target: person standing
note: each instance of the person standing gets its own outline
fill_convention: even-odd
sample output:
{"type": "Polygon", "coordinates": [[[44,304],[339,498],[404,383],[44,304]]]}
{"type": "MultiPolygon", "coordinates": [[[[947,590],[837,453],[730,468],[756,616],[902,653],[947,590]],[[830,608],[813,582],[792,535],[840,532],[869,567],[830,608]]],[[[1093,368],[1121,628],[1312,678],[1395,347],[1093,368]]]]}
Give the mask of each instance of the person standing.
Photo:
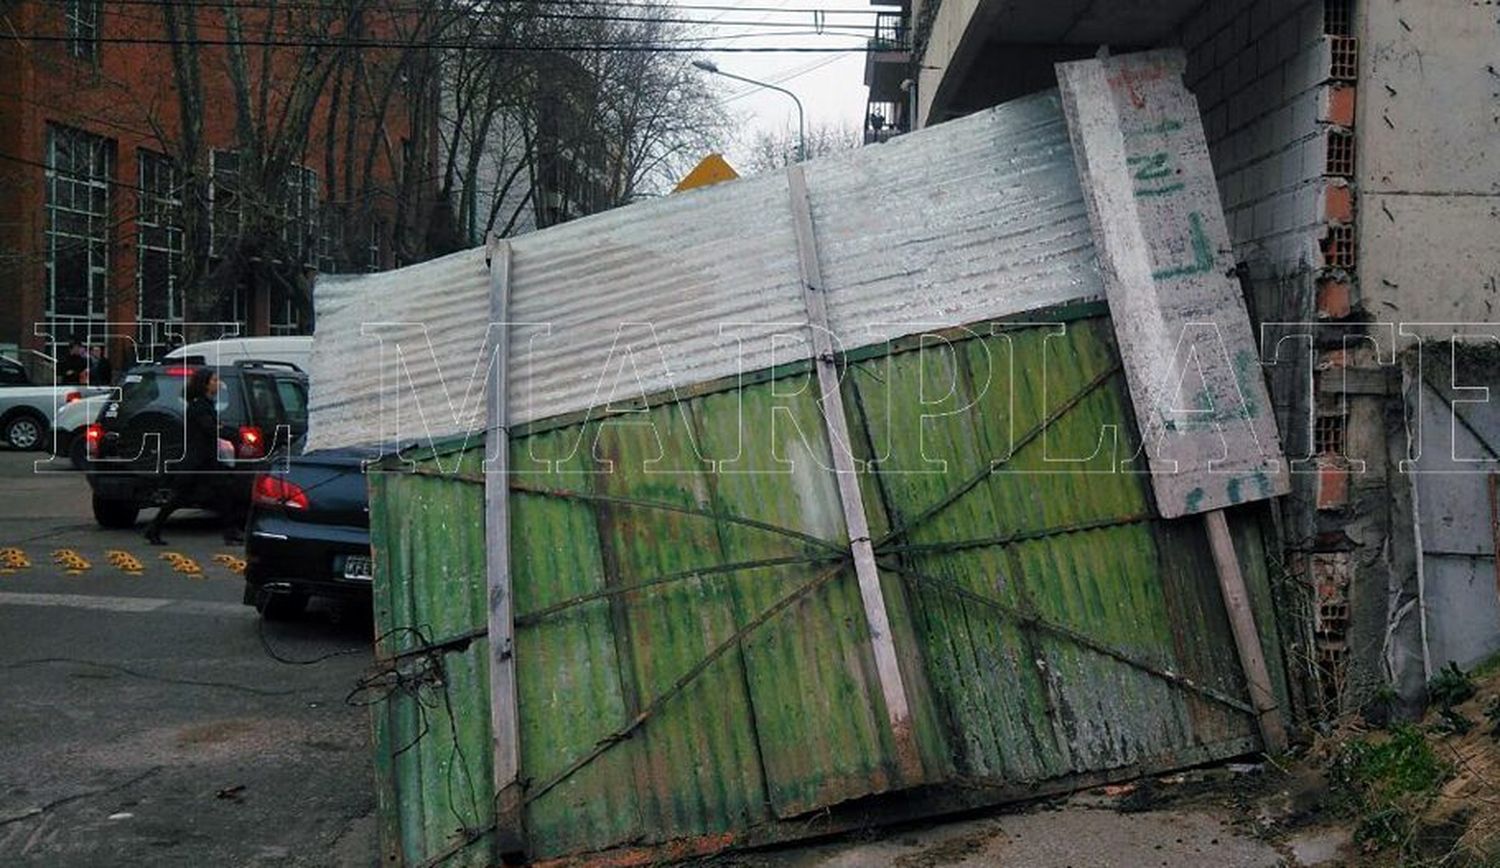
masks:
{"type": "Polygon", "coordinates": [[[80,385],[87,372],[89,365],[87,356],[80,342],[75,338],[69,342],[67,354],[57,364],[57,376],[60,383],[66,385],[80,385]]]}
{"type": "Polygon", "coordinates": [[[228,469],[218,459],[218,442],[221,436],[215,399],[220,387],[219,379],[213,368],[199,368],[191,374],[185,389],[186,406],[184,432],[184,448],[181,460],[169,466],[170,496],[147,526],[144,535],[147,542],[153,545],[166,545],[160,534],[166,519],[175,511],[196,502],[210,502],[225,518],[224,536],[227,543],[242,541],[236,523],[240,512],[233,501],[230,487],[220,483],[228,469]]]}
{"type": "Polygon", "coordinates": [[[90,385],[104,386],[111,384],[113,372],[111,363],[105,354],[103,345],[97,345],[91,348],[88,363],[88,381],[90,385]]]}

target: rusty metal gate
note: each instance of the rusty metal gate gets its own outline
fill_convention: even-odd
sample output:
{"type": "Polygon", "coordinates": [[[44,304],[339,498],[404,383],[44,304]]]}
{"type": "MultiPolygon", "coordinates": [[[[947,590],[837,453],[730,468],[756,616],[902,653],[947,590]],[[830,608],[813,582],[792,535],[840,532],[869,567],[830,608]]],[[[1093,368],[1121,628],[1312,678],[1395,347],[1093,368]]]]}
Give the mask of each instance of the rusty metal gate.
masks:
{"type": "MultiPolygon", "coordinates": [[[[482,447],[459,444],[404,456],[415,468],[371,475],[379,664],[359,694],[373,703],[382,845],[388,864],[485,864],[516,840],[533,859],[587,854],[677,856],[830,831],[854,820],[920,815],[1242,753],[1259,743],[1200,522],[1157,518],[1135,439],[1117,352],[1102,305],[1086,305],[870,348],[843,358],[842,392],[880,579],[911,712],[910,742],[891,730],[879,686],[810,365],[804,362],[606,418],[577,416],[512,431],[510,462],[522,829],[497,830],[491,765],[482,447]],[[879,797],[920,786],[920,798],[879,797]]],[[[1254,509],[1232,516],[1235,538],[1281,698],[1286,690],[1254,509]]]]}

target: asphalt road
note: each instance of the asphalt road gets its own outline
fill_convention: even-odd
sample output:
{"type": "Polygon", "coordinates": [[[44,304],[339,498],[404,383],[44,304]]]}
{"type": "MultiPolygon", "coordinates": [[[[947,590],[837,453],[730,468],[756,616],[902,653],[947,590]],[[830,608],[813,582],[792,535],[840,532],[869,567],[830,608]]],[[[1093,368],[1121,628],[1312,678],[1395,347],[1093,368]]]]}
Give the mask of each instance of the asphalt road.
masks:
{"type": "Polygon", "coordinates": [[[376,860],[367,712],[344,701],[370,660],[368,611],[316,607],[297,623],[260,625],[254,610],[240,603],[243,584],[233,562],[244,554],[222,544],[216,522],[204,513],[184,513],[167,524],[165,549],[146,546],[136,532],[101,530],[91,519],[87,481],[75,471],[36,473],[37,455],[0,450],[0,863],[8,865],[370,865],[376,860]],[[333,655],[314,665],[290,665],[272,660],[265,645],[287,659],[304,660],[333,655]]]}

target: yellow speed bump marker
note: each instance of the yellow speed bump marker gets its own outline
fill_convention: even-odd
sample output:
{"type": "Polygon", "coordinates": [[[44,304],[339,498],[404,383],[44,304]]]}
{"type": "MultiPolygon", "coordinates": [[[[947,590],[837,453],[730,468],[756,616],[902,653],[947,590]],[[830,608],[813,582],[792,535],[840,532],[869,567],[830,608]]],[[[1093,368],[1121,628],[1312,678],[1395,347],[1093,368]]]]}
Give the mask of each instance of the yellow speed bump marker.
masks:
{"type": "Polygon", "coordinates": [[[160,555],[160,559],[170,562],[174,572],[185,574],[192,578],[203,578],[203,571],[201,566],[192,558],[177,552],[167,552],[160,555]]]}
{"type": "Polygon", "coordinates": [[[71,549],[58,549],[52,553],[54,562],[64,567],[67,575],[77,575],[92,568],[92,564],[79,553],[71,549]]]}
{"type": "Polygon", "coordinates": [[[243,574],[246,567],[246,560],[227,553],[220,553],[213,556],[213,560],[223,566],[231,572],[237,574],[243,574]]]}
{"type": "Polygon", "coordinates": [[[128,551],[122,550],[107,550],[106,556],[111,565],[128,575],[135,576],[141,576],[144,568],[141,561],[128,551]]]}
{"type": "Polygon", "coordinates": [[[24,550],[18,547],[0,548],[0,574],[11,574],[19,570],[28,568],[32,565],[24,550]]]}

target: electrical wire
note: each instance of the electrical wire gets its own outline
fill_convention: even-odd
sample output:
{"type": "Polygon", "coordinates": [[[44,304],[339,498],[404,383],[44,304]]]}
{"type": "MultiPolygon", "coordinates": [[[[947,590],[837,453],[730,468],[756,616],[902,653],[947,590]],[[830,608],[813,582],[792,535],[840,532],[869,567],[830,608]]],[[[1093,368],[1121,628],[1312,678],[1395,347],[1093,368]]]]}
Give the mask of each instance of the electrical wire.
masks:
{"type": "MultiPolygon", "coordinates": [[[[641,3],[622,0],[549,0],[544,4],[536,4],[534,0],[495,0],[489,3],[453,4],[448,11],[456,13],[481,13],[493,11],[491,7],[543,5],[549,8],[619,9],[639,11],[643,13],[676,11],[734,13],[776,13],[829,16],[847,15],[868,17],[880,13],[874,9],[795,7],[714,3],[641,3]]],[[[195,0],[106,0],[105,11],[117,6],[129,6],[189,8],[217,11],[226,9],[253,11],[283,11],[287,10],[345,12],[365,11],[373,13],[405,12],[420,13],[433,11],[433,5],[396,2],[385,4],[374,2],[362,10],[303,0],[282,3],[265,0],[254,2],[200,2],[195,0]]],[[[516,13],[528,16],[553,14],[531,9],[516,13]]]]}
{"type": "MultiPolygon", "coordinates": [[[[641,23],[650,24],[738,26],[746,27],[815,26],[822,12],[813,12],[809,22],[808,16],[798,16],[796,20],[772,21],[765,17],[748,21],[724,20],[723,16],[740,10],[726,9],[713,18],[683,18],[668,14],[644,17],[614,14],[534,11],[518,13],[515,20],[519,22],[548,21],[589,21],[609,23],[641,23]]],[[[326,7],[291,3],[250,7],[232,4],[233,9],[273,13],[292,11],[329,11],[326,7]]],[[[402,9],[378,7],[366,11],[370,14],[383,15],[389,13],[416,15],[431,12],[430,7],[413,6],[402,9]]],[[[863,32],[876,30],[876,22],[865,23],[847,23],[831,25],[832,28],[858,30],[863,32]]],[[[154,15],[129,15],[113,9],[109,15],[133,20],[148,21],[160,20],[154,15]]],[[[110,5],[137,6],[144,8],[158,8],[165,4],[157,2],[125,2],[114,0],[110,5]]],[[[199,20],[197,26],[224,27],[220,22],[199,20]]],[[[871,17],[876,13],[860,11],[860,15],[871,17]]],[[[218,7],[206,7],[211,11],[217,11],[218,7]]],[[[831,29],[829,25],[824,25],[823,30],[831,29]]]]}
{"type": "Polygon", "coordinates": [[[257,632],[260,643],[267,656],[276,662],[286,665],[299,666],[314,665],[337,657],[368,653],[370,649],[366,646],[353,646],[337,650],[313,657],[303,659],[286,657],[275,650],[271,645],[265,631],[265,618],[257,618],[257,632]]]}
{"type": "MultiPolygon", "coordinates": [[[[668,16],[642,17],[564,13],[529,12],[516,21],[527,23],[538,21],[586,21],[606,23],[641,24],[656,24],[693,31],[700,30],[709,25],[720,27],[782,29],[808,27],[810,22],[804,20],[770,21],[763,18],[750,21],[725,21],[720,17],[709,19],[680,18],[668,16]]],[[[877,26],[873,22],[868,24],[854,23],[833,25],[803,32],[809,35],[841,35],[864,38],[872,36],[877,26]]],[[[154,25],[163,22],[159,16],[149,14],[133,14],[114,9],[110,17],[154,25]]],[[[212,20],[197,20],[194,26],[229,33],[228,23],[212,20]]],[[[274,7],[276,12],[299,8],[317,8],[292,5],[274,7]]],[[[278,35],[295,38],[296,34],[283,34],[278,35]]],[[[764,33],[759,35],[786,35],[778,33],[764,33]]],[[[157,6],[153,3],[140,6],[157,6]]],[[[269,6],[264,11],[273,11],[269,6]]]]}
{"type": "MultiPolygon", "coordinates": [[[[698,53],[705,50],[697,38],[690,44],[669,42],[611,43],[574,43],[530,44],[493,42],[482,40],[441,42],[437,41],[409,41],[386,39],[293,38],[237,39],[175,39],[168,37],[97,37],[92,42],[109,45],[294,48],[357,50],[426,49],[439,50],[475,50],[519,53],[588,52],[698,53]]],[[[722,46],[709,49],[716,52],[739,53],[868,53],[867,45],[853,46],[782,45],[778,46],[722,46]]],[[[3,36],[12,41],[43,43],[65,43],[77,41],[69,35],[11,33],[3,36]]],[[[834,37],[854,38],[846,34],[823,34],[834,37]]],[[[749,34],[766,38],[770,34],[749,34]]]]}

